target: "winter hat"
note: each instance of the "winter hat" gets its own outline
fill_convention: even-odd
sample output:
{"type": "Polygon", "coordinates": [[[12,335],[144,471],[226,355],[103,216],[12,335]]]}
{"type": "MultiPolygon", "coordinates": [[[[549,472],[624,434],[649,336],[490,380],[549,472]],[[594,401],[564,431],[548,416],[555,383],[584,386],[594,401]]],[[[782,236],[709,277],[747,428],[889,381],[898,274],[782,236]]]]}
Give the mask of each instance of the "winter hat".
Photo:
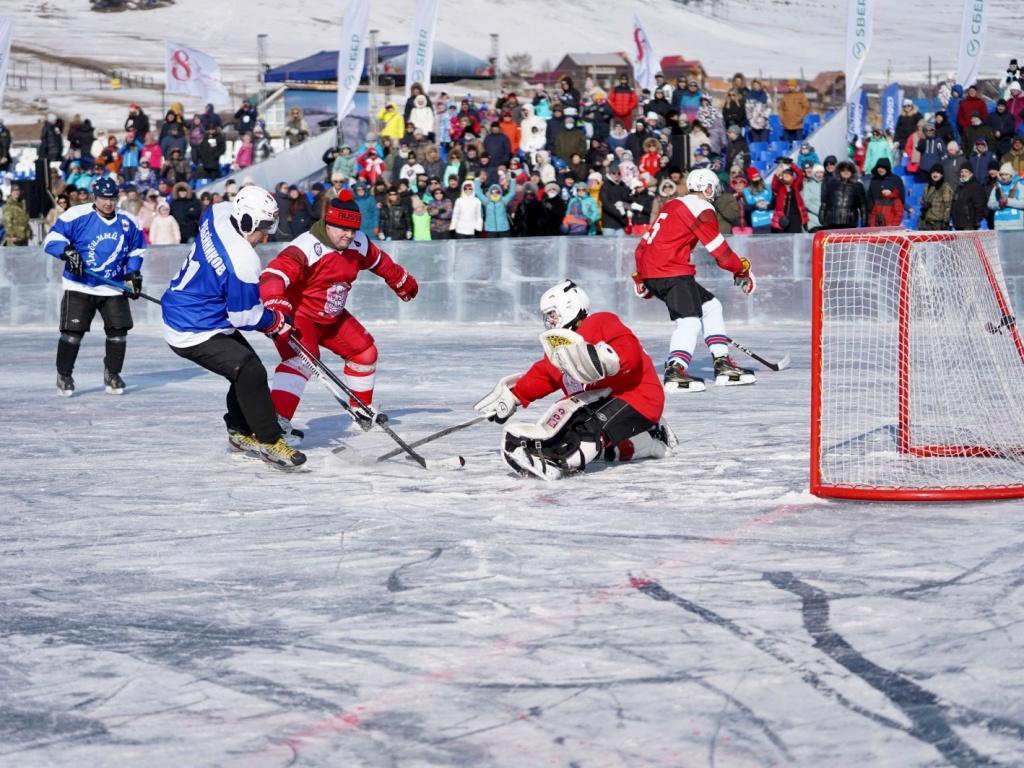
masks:
{"type": "Polygon", "coordinates": [[[812,173],[816,173],[820,171],[820,172],[824,173],[825,171],[824,165],[823,165],[819,163],[819,164],[814,165],[812,169],[812,173]]]}
{"type": "Polygon", "coordinates": [[[1011,92],[1015,90],[1019,91],[1023,90],[1020,81],[1012,81],[1009,85],[1009,89],[1011,92]]]}
{"type": "Polygon", "coordinates": [[[1015,175],[1015,171],[1011,163],[1003,163],[999,168],[999,173],[1004,174],[1015,175]]]}
{"type": "Polygon", "coordinates": [[[329,205],[325,211],[324,218],[326,225],[351,229],[358,229],[361,225],[361,213],[350,190],[342,190],[337,197],[331,200],[329,205]]]}
{"type": "Polygon", "coordinates": [[[749,166],[747,170],[747,176],[752,182],[761,178],[761,174],[757,168],[753,166],[749,166]]]}
{"type": "Polygon", "coordinates": [[[738,135],[742,132],[739,126],[735,124],[728,125],[727,132],[729,134],[734,134],[738,135]]]}
{"type": "Polygon", "coordinates": [[[907,106],[913,106],[913,102],[910,98],[905,98],[902,103],[902,106],[906,107],[907,106]]]}
{"type": "Polygon", "coordinates": [[[488,195],[498,194],[499,196],[501,193],[501,187],[497,184],[491,184],[488,189],[488,195]]]}

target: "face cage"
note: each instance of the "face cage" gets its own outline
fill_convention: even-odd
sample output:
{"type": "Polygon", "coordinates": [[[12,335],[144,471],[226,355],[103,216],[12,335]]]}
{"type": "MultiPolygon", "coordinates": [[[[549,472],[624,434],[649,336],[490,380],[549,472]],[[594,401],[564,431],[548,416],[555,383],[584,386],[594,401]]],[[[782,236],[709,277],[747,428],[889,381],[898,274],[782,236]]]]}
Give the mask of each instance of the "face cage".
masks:
{"type": "Polygon", "coordinates": [[[552,308],[542,312],[542,318],[546,329],[549,330],[561,328],[563,324],[557,308],[552,308]]]}

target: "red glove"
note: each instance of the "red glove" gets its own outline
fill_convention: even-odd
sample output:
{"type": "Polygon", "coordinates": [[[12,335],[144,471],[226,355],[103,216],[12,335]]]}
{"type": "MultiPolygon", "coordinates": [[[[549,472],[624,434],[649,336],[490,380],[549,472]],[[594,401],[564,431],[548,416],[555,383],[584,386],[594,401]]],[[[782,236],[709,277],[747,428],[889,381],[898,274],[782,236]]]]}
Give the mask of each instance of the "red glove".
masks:
{"type": "Polygon", "coordinates": [[[282,313],[289,316],[294,316],[294,308],[291,302],[282,296],[268,298],[262,302],[264,307],[273,311],[282,313]]]}
{"type": "Polygon", "coordinates": [[[645,285],[638,272],[631,273],[634,284],[634,292],[637,297],[643,299],[650,299],[652,295],[649,289],[645,285]]]}
{"type": "Polygon", "coordinates": [[[755,290],[755,282],[753,274],[751,272],[751,266],[748,259],[741,257],[741,269],[734,274],[734,283],[742,291],[746,294],[752,294],[755,290]]]}
{"type": "Polygon", "coordinates": [[[416,297],[418,293],[418,283],[412,275],[403,269],[400,278],[393,283],[389,283],[389,287],[393,290],[400,299],[407,302],[416,297]]]}
{"type": "Polygon", "coordinates": [[[269,337],[276,340],[280,337],[286,337],[292,329],[292,318],[279,310],[273,310],[274,318],[271,325],[261,330],[269,337]]]}

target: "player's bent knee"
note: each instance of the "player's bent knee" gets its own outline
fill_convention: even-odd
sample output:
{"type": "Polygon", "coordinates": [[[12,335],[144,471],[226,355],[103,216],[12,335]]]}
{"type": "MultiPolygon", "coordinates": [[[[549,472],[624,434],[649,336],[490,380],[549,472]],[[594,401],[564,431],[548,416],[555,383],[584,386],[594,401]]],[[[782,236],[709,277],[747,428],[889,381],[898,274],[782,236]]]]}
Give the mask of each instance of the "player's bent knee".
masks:
{"type": "Polygon", "coordinates": [[[75,332],[63,331],[60,336],[60,341],[76,346],[79,346],[83,340],[84,334],[79,332],[75,332]]]}
{"type": "Polygon", "coordinates": [[[369,344],[362,350],[347,357],[346,362],[351,365],[356,366],[369,366],[374,368],[378,358],[378,351],[372,338],[368,336],[369,344]]]}
{"type": "Polygon", "coordinates": [[[126,343],[127,339],[127,332],[123,329],[108,329],[105,333],[108,341],[115,343],[126,343]]]}
{"type": "Polygon", "coordinates": [[[250,385],[256,385],[261,381],[265,383],[267,379],[267,371],[258,356],[254,353],[249,353],[240,363],[236,369],[235,375],[233,381],[238,384],[245,386],[250,385]]]}

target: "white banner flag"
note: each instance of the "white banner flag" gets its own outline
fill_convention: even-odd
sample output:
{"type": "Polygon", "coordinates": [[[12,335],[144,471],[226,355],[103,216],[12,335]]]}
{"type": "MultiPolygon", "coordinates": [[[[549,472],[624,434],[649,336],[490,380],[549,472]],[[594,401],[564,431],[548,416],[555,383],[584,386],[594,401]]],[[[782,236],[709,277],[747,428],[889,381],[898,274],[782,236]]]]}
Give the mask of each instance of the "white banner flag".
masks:
{"type": "Polygon", "coordinates": [[[352,0],[343,18],[341,32],[341,44],[338,56],[337,93],[337,115],[339,130],[342,120],[351,110],[364,68],[366,44],[369,20],[370,0],[352,0]]]}
{"type": "Polygon", "coordinates": [[[198,50],[172,41],[165,41],[165,92],[170,93],[184,93],[216,105],[231,103],[230,95],[223,84],[219,68],[213,58],[198,50]]]}
{"type": "Polygon", "coordinates": [[[863,82],[863,70],[870,46],[872,37],[874,8],[874,0],[848,0],[848,22],[846,40],[846,59],[845,66],[846,88],[846,100],[848,104],[854,103],[854,96],[861,89],[863,82]]]}
{"type": "Polygon", "coordinates": [[[647,88],[653,92],[656,80],[654,76],[658,69],[657,65],[654,60],[654,55],[651,43],[643,28],[638,16],[634,12],[633,31],[633,37],[635,46],[634,77],[638,88],[647,88]]]}
{"type": "Polygon", "coordinates": [[[409,97],[412,83],[420,83],[425,93],[429,91],[430,85],[438,0],[417,0],[412,26],[412,34],[406,64],[405,96],[409,97]]]}
{"type": "Polygon", "coordinates": [[[977,81],[979,65],[984,46],[987,27],[987,10],[990,0],[964,0],[961,35],[956,74],[956,82],[962,85],[965,90],[977,81]]]}
{"type": "Polygon", "coordinates": [[[0,16],[0,105],[2,107],[7,73],[11,50],[13,34],[13,16],[0,16]]]}

